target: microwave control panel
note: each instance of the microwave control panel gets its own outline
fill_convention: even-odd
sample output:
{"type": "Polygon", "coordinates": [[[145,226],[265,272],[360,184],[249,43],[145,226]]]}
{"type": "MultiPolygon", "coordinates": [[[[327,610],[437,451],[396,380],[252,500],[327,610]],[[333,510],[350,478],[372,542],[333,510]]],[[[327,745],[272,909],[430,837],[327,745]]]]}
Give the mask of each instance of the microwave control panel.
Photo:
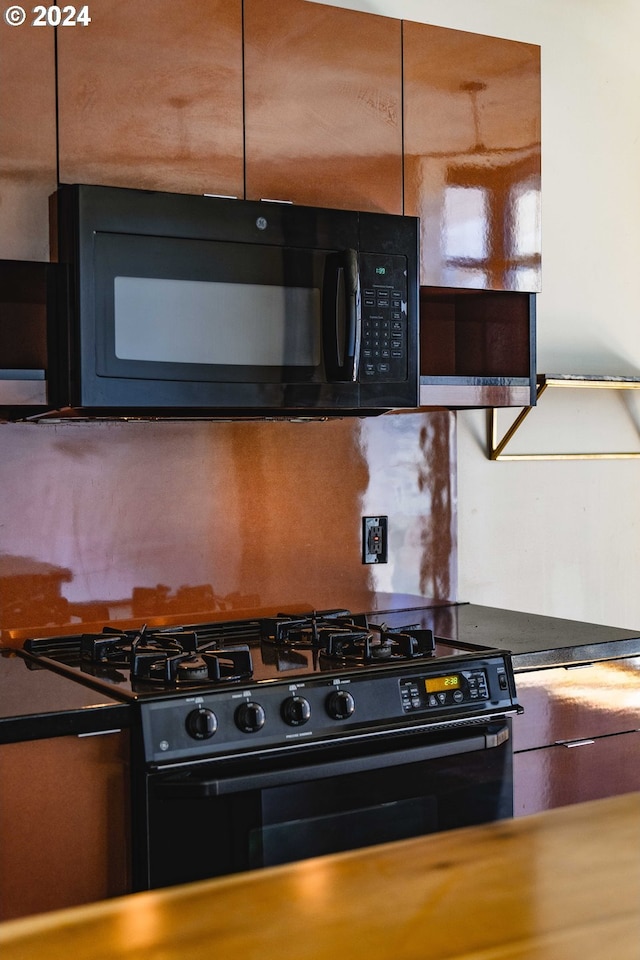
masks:
{"type": "Polygon", "coordinates": [[[407,379],[407,348],[408,332],[407,309],[407,271],[406,258],[402,256],[363,254],[360,259],[361,307],[362,329],[360,370],[362,381],[397,381],[407,379]]]}

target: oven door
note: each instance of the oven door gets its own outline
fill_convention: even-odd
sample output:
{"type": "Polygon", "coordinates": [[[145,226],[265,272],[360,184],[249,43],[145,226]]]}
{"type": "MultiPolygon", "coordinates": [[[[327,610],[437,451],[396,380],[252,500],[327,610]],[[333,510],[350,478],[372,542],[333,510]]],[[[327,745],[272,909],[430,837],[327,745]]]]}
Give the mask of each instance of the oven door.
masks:
{"type": "Polygon", "coordinates": [[[137,836],[149,842],[137,852],[134,868],[136,889],[160,887],[292,861],[509,817],[513,812],[512,754],[509,719],[501,722],[450,730],[445,734],[406,734],[380,737],[374,742],[290,751],[277,757],[262,755],[230,761],[219,761],[148,774],[144,785],[146,814],[137,836]]]}

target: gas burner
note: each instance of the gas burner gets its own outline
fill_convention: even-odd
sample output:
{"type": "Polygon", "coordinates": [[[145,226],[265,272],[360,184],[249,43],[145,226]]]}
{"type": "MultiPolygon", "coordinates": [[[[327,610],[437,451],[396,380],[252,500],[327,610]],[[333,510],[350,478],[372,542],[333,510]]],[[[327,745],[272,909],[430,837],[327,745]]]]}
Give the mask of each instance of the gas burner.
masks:
{"type": "Polygon", "coordinates": [[[321,651],[321,656],[331,659],[353,662],[370,663],[417,659],[434,656],[435,644],[432,631],[415,625],[404,627],[397,630],[389,630],[386,625],[369,624],[367,633],[357,632],[350,636],[341,631],[327,631],[327,644],[321,651]]]}
{"type": "Polygon", "coordinates": [[[347,611],[337,610],[311,613],[305,616],[291,616],[284,614],[261,620],[261,639],[266,643],[288,648],[310,648],[318,651],[321,658],[340,661],[369,663],[404,660],[428,657],[434,655],[435,645],[432,631],[415,624],[397,629],[390,629],[384,624],[371,624],[365,615],[353,616],[347,611]]]}
{"type": "Polygon", "coordinates": [[[169,632],[155,631],[148,633],[145,625],[138,631],[130,631],[118,632],[106,626],[101,634],[83,634],[80,641],[81,659],[93,663],[109,663],[129,668],[137,656],[145,654],[154,654],[159,657],[188,652],[195,653],[197,649],[197,634],[193,631],[175,631],[169,632]]]}
{"type": "Polygon", "coordinates": [[[148,632],[146,626],[137,631],[126,631],[121,633],[105,628],[101,634],[88,634],[81,637],[80,645],[81,659],[92,664],[128,668],[132,680],[161,684],[172,687],[249,679],[253,674],[253,665],[249,647],[244,644],[220,649],[216,641],[199,647],[197,631],[191,630],[160,630],[148,632]]]}
{"type": "Polygon", "coordinates": [[[157,653],[144,652],[136,657],[131,667],[131,676],[133,680],[153,682],[169,686],[180,687],[225,681],[235,681],[251,678],[253,670],[251,654],[247,646],[221,650],[204,650],[197,654],[187,653],[162,655],[157,653]]]}
{"type": "Polygon", "coordinates": [[[322,630],[322,646],[320,652],[321,656],[338,659],[371,659],[371,636],[367,631],[357,630],[352,630],[344,628],[322,630]]]}
{"type": "Polygon", "coordinates": [[[305,649],[322,648],[325,643],[323,635],[326,629],[337,629],[344,624],[346,629],[353,629],[356,623],[366,630],[366,616],[354,617],[345,610],[328,610],[300,615],[279,614],[275,617],[263,618],[260,622],[261,640],[267,643],[292,648],[296,647],[305,649]]]}

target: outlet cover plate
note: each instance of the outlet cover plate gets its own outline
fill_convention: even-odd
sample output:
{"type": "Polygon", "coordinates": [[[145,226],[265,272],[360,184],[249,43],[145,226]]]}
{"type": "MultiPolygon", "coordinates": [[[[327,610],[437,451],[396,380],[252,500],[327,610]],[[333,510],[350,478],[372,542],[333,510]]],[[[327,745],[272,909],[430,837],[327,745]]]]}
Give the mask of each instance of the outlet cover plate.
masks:
{"type": "Polygon", "coordinates": [[[362,563],[367,564],[378,564],[387,562],[388,548],[388,517],[384,516],[362,517],[362,563]]]}

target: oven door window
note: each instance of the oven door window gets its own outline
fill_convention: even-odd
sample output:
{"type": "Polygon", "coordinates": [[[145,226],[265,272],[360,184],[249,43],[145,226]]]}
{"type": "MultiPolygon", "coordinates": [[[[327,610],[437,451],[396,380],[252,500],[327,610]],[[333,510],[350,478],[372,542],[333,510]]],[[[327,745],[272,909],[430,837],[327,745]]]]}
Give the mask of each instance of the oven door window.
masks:
{"type": "Polygon", "coordinates": [[[96,298],[96,358],[98,375],[106,377],[251,383],[324,383],[322,340],[322,287],[327,254],[323,251],[242,243],[97,233],[95,238],[96,298]]]}
{"type": "Polygon", "coordinates": [[[331,763],[322,763],[322,774],[314,779],[229,792],[216,772],[215,788],[205,797],[201,788],[213,771],[192,771],[183,775],[160,775],[150,778],[148,880],[152,888],[297,860],[504,818],[512,815],[512,754],[509,740],[498,746],[391,766],[375,766],[376,754],[372,752],[375,769],[330,776],[331,763]],[[183,824],[192,842],[185,845],[181,830],[173,831],[166,824],[183,824]]]}
{"type": "MultiPolygon", "coordinates": [[[[438,808],[435,796],[431,794],[376,801],[368,792],[366,785],[358,775],[354,784],[346,776],[326,783],[283,788],[272,788],[263,792],[261,824],[252,830],[248,838],[249,866],[254,867],[275,865],[302,859],[435,832],[438,828],[438,808]]],[[[369,784],[379,794],[381,784],[369,784]]]]}

